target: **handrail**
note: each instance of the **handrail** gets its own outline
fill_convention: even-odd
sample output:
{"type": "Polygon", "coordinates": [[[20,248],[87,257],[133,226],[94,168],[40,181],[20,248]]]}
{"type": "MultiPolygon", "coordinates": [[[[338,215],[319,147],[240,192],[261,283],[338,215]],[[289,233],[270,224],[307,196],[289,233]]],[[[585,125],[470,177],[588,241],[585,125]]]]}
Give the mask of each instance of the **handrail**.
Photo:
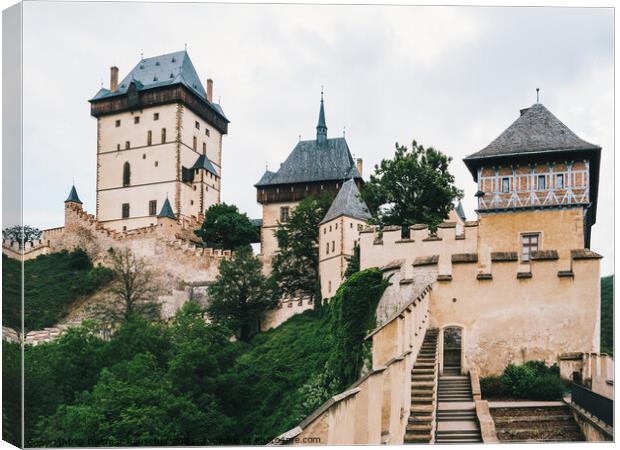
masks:
{"type": "Polygon", "coordinates": [[[578,406],[608,425],[613,426],[613,400],[596,393],[589,389],[576,383],[571,383],[571,402],[578,406]]]}

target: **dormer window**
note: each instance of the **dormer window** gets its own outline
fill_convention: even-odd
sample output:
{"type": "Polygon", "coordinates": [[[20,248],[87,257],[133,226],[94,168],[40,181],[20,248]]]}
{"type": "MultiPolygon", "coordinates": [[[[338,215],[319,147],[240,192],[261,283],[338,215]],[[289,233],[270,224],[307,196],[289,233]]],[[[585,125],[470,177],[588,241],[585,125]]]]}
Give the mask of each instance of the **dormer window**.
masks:
{"type": "Polygon", "coordinates": [[[154,82],[158,81],[157,77],[155,76],[153,79],[154,82]]]}
{"type": "Polygon", "coordinates": [[[156,61],[155,65],[158,66],[160,66],[160,62],[158,61],[156,61]]]}

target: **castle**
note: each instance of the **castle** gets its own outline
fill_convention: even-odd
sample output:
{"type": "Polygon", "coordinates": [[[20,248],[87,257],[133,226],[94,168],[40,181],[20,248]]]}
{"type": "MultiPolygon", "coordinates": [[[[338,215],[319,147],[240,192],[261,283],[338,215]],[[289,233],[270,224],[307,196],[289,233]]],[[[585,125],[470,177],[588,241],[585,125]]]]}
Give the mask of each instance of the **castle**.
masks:
{"type": "MultiPolygon", "coordinates": [[[[579,138],[539,102],[523,110],[513,124],[485,148],[463,159],[477,185],[477,220],[466,220],[459,204],[434,233],[424,224],[415,224],[404,234],[399,226],[379,230],[369,224],[371,216],[359,193],[363,187],[361,158],[355,162],[344,137],[329,138],[322,92],[315,140],[300,140],[277,171],[266,171],[255,185],[262,212],[260,255],[267,271],[278,244],[272,232],[288,218],[301,199],[327,191],[336,197],[319,227],[319,269],[323,299],[329,299],[343,282],[347,264],[356,244],[360,247],[360,268],[379,267],[393,280],[378,308],[377,319],[383,325],[420,293],[430,292],[429,322],[439,329],[440,364],[466,372],[472,368],[484,373],[495,373],[511,361],[538,359],[552,361],[565,352],[597,352],[599,348],[599,255],[589,249],[591,230],[596,221],[600,148],[579,138]],[[456,337],[457,346],[443,348],[443,333],[456,337]]],[[[5,242],[4,253],[28,259],[42,253],[77,247],[85,248],[94,258],[103,260],[108,247],[124,246],[145,257],[160,270],[167,289],[164,295],[166,315],[171,315],[185,301],[216,278],[220,261],[231,253],[204,248],[192,232],[201,226],[205,209],[220,201],[222,140],[230,122],[214,99],[212,79],[205,90],[186,51],[142,59],[119,83],[117,67],[111,67],[110,89],[102,89],[90,100],[92,116],[97,119],[97,202],[94,216],[85,211],[74,186],[65,202],[65,226],[44,231],[42,240],[21,250],[5,242]]],[[[269,313],[263,328],[276,326],[287,318],[313,306],[311,298],[284,299],[279,308],[269,313]]]]}

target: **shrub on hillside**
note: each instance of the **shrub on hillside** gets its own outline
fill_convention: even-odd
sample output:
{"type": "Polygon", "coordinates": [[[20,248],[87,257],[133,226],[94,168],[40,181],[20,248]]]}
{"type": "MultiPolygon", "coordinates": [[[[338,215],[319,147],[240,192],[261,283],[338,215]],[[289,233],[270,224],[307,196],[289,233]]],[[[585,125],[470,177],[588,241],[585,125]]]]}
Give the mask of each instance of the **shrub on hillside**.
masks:
{"type": "Polygon", "coordinates": [[[505,396],[509,395],[509,391],[506,385],[502,381],[502,377],[495,375],[480,378],[480,383],[481,393],[483,397],[488,398],[496,398],[505,396]]]}

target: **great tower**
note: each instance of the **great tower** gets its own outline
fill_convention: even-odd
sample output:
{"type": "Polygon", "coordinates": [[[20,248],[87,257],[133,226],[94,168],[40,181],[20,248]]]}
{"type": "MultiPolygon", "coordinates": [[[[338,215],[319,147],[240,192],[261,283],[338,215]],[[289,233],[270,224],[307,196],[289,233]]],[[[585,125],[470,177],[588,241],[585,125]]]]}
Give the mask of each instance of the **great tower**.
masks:
{"type": "Polygon", "coordinates": [[[180,51],[143,59],[118,83],[118,67],[111,68],[109,89],[101,88],[91,100],[91,115],[97,119],[97,199],[96,210],[97,220],[107,227],[118,230],[127,230],[156,224],[156,217],[167,198],[177,218],[196,216],[220,201],[222,146],[222,137],[226,135],[229,121],[218,103],[213,102],[213,81],[208,79],[204,88],[187,52],[180,51]]]}

